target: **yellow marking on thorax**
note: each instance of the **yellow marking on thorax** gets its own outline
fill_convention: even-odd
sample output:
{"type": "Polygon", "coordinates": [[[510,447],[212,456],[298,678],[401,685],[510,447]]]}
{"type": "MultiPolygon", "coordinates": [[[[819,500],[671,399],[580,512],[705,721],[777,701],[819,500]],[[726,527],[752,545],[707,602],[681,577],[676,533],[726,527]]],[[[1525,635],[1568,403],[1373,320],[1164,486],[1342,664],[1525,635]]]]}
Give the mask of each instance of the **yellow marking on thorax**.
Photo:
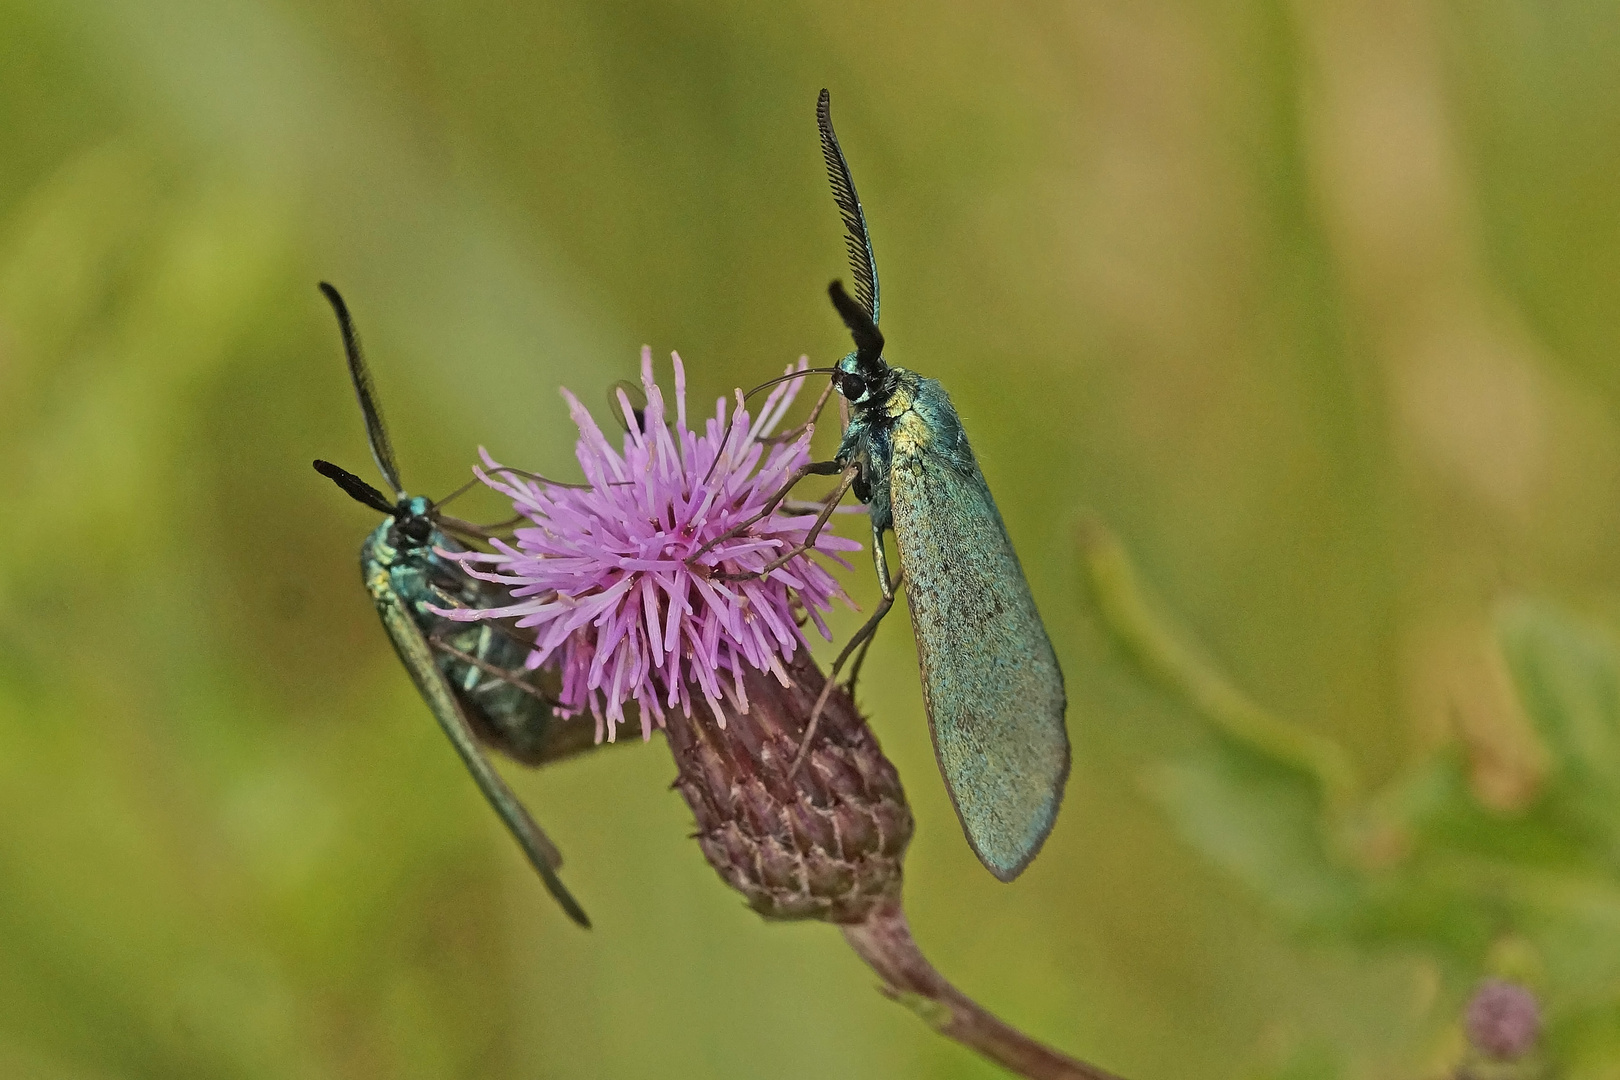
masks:
{"type": "Polygon", "coordinates": [[[907,410],[898,420],[892,430],[892,453],[898,457],[917,457],[929,446],[933,434],[920,415],[913,411],[907,410]]]}
{"type": "Polygon", "coordinates": [[[918,455],[930,444],[932,433],[920,415],[914,410],[915,398],[914,388],[909,380],[902,378],[886,404],[885,411],[889,417],[895,421],[892,431],[892,448],[894,455],[902,457],[913,457],[918,455]]]}
{"type": "Polygon", "coordinates": [[[899,418],[902,414],[912,409],[915,400],[913,388],[908,381],[902,378],[885,404],[884,411],[889,418],[899,418]]]}
{"type": "Polygon", "coordinates": [[[381,597],[391,593],[393,588],[388,570],[378,563],[372,567],[366,578],[366,584],[369,592],[375,597],[381,597]]]}

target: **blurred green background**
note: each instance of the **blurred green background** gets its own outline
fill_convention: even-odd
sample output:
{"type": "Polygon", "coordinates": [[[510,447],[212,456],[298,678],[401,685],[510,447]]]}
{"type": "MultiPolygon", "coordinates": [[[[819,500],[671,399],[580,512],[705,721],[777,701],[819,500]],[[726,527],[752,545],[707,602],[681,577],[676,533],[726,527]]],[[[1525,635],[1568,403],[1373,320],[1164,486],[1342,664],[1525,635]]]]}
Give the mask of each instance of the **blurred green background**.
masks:
{"type": "Polygon", "coordinates": [[[316,455],[371,473],[320,278],[343,287],[365,335],[407,483],[432,496],[461,484],[477,448],[551,472],[571,467],[563,382],[596,405],[646,344],[685,357],[699,403],[771,374],[803,352],[826,364],[848,346],[823,289],[847,270],[812,120],[824,84],[874,232],[891,359],[946,381],[999,500],[1068,675],[1076,766],[1056,833],[1027,875],[1002,887],[970,855],[935,775],[904,618],[879,636],[861,693],[920,820],[908,865],[908,907],[920,942],[947,976],[1016,1025],[1127,1077],[1446,1076],[1461,1054],[1456,1018],[1474,980],[1492,971],[1528,980],[1548,1005],[1553,1060],[1571,1077],[1620,1077],[1620,669],[1610,637],[1620,597],[1620,14],[1614,3],[1305,3],[514,4],[279,0],[22,0],[0,6],[0,888],[0,1077],[991,1077],[999,1074],[883,999],[833,928],[763,925],[703,864],[658,740],[514,780],[569,857],[566,877],[597,923],[587,935],[561,917],[479,798],[394,659],[358,579],[355,550],[375,519],[309,470],[316,455]],[[1358,777],[1342,792],[1145,666],[1096,593],[1080,537],[1090,519],[1120,539],[1169,634],[1358,777]]]}

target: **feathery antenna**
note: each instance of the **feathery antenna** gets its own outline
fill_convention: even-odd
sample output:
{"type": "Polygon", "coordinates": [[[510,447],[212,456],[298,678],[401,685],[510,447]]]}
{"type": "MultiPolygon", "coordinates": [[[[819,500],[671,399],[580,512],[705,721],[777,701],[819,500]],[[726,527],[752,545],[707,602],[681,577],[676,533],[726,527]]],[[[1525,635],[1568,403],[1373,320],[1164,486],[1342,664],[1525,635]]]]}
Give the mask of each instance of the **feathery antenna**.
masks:
{"type": "Polygon", "coordinates": [[[856,347],[856,358],[864,368],[883,367],[882,357],[885,341],[875,322],[857,300],[850,297],[839,280],[829,285],[829,296],[850,331],[856,347]]]}
{"type": "Polygon", "coordinates": [[[382,513],[390,515],[395,512],[395,508],[384,494],[354,474],[328,461],[317,459],[313,462],[315,470],[327,478],[332,480],[352,498],[382,513]]]}
{"type": "Polygon", "coordinates": [[[346,304],[336,288],[326,282],[319,282],[319,289],[331,305],[338,319],[352,382],[363,413],[370,449],[380,472],[398,497],[404,494],[393,452],[380,408],[377,403],[369,371],[365,363],[359,339],[346,304]]]}
{"type": "Polygon", "coordinates": [[[846,245],[855,286],[855,295],[875,326],[879,316],[879,289],[874,257],[864,214],[858,198],[851,174],[831,122],[829,93],[825,88],[820,91],[817,108],[817,118],[823,153],[834,196],[846,230],[846,245]]]}

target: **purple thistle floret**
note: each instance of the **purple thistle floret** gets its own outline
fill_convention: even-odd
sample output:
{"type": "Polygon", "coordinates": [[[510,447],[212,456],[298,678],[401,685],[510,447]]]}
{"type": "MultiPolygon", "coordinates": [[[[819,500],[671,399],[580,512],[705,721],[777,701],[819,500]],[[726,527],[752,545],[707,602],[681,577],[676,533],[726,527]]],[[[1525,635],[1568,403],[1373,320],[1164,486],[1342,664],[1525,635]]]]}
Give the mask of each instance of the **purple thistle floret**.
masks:
{"type": "MultiPolygon", "coordinates": [[[[673,353],[676,421],[669,426],[662,394],[654,379],[650,347],[642,350],[642,380],[647,402],[640,422],[621,390],[619,400],[627,428],[622,452],[615,451],[578,398],[562,390],[580,434],[576,451],[587,484],[573,487],[510,473],[484,453],[486,469],[474,471],[484,482],[512,499],[516,512],[535,524],[515,531],[514,544],[493,540],[494,552],[459,554],[471,574],[509,586],[515,602],[507,607],[444,611],[452,619],[510,618],[536,635],[527,666],[558,665],[561,674],[560,711],[572,715],[587,710],[596,718],[598,739],[614,739],[626,701],[638,704],[644,739],[672,707],[690,717],[694,686],[720,718],[724,698],[736,712],[748,711],[742,676],[747,665],[789,682],[782,661],[806,644],[801,625],[807,618],[830,640],[823,616],[834,598],[850,601],[825,567],[803,553],[759,579],[722,581],[716,575],[755,571],[804,542],[816,515],[779,508],[744,532],[691,559],[701,548],[762,509],[796,469],[809,460],[810,431],[787,443],[766,443],[803,381],[791,379],[768,396],[756,420],[746,411],[739,391],[731,418],[723,397],[701,435],[687,428],[684,367],[673,353]]],[[[838,554],[861,546],[828,530],[819,534],[813,550],[847,566],[838,554]]]]}

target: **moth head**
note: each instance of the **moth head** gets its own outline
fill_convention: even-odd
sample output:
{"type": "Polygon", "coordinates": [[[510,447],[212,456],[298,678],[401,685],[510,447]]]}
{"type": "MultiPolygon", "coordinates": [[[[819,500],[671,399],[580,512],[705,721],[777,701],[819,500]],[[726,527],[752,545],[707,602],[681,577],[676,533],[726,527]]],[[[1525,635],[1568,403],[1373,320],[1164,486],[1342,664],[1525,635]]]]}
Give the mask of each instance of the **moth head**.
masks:
{"type": "Polygon", "coordinates": [[[401,498],[393,513],[395,528],[402,548],[413,548],[427,546],[436,527],[436,508],[430,500],[420,496],[401,498]]]}
{"type": "Polygon", "coordinates": [[[862,406],[870,404],[877,398],[881,389],[883,371],[863,362],[857,353],[851,352],[837,363],[833,378],[836,389],[854,406],[862,406]]]}

